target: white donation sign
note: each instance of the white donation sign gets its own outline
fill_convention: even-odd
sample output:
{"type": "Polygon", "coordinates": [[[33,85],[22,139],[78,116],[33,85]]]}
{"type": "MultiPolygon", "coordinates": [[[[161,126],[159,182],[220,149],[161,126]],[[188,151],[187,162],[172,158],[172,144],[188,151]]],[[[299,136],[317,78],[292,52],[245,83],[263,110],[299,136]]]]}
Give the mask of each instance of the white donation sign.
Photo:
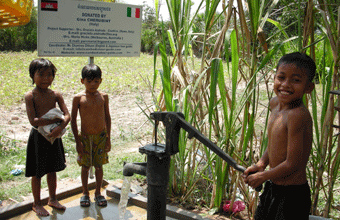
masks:
{"type": "Polygon", "coordinates": [[[115,3],[111,3],[88,1],[62,0],[39,0],[38,9],[38,56],[72,56],[105,57],[109,56],[120,57],[140,56],[142,12],[142,6],[115,3]]]}

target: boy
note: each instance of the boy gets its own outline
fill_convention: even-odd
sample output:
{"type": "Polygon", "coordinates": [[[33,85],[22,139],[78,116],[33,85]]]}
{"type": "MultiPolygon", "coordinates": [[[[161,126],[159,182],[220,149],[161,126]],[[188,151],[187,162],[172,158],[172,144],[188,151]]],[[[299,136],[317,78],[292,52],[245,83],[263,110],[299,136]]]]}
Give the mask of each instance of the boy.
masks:
{"type": "Polygon", "coordinates": [[[80,200],[80,204],[82,207],[86,207],[90,206],[90,202],[88,186],[88,176],[89,170],[92,165],[95,167],[96,185],[95,196],[96,205],[100,206],[106,206],[107,202],[104,196],[102,196],[100,191],[101,189],[103,178],[103,172],[102,165],[108,163],[108,153],[111,148],[110,136],[111,128],[111,119],[109,109],[109,103],[108,94],[98,91],[98,89],[102,81],[101,75],[102,73],[100,68],[93,64],[88,64],[82,70],[82,76],[81,83],[85,85],[85,90],[74,97],[73,102],[71,116],[71,126],[75,138],[78,155],[77,163],[82,166],[81,175],[83,190],[83,195],[80,200]],[[78,110],[79,110],[81,121],[81,135],[78,134],[77,117],[78,110]]]}
{"type": "Polygon", "coordinates": [[[264,191],[260,197],[260,201],[255,214],[255,219],[268,220],[284,219],[288,220],[301,219],[308,219],[311,204],[310,191],[306,175],[306,168],[312,145],[313,134],[312,127],[313,127],[311,115],[303,102],[303,95],[312,92],[314,85],[312,81],[315,75],[316,67],[315,63],[309,56],[297,52],[285,55],[279,61],[274,79],[274,91],[277,96],[270,100],[270,105],[271,113],[268,124],[268,145],[266,151],[258,162],[254,165],[248,168],[244,173],[245,182],[251,187],[255,188],[266,181],[264,191]],[[264,170],[268,164],[270,169],[264,170]]]}
{"type": "Polygon", "coordinates": [[[48,205],[52,207],[63,211],[67,208],[60,204],[56,197],[57,177],[56,172],[64,170],[66,166],[63,143],[60,137],[63,130],[66,127],[70,120],[70,115],[63,98],[59,92],[51,90],[50,87],[55,77],[55,74],[57,70],[53,63],[46,59],[40,58],[32,61],[29,67],[29,72],[34,84],[36,85],[34,89],[25,94],[25,99],[27,115],[30,123],[33,127],[30,133],[27,145],[26,168],[25,177],[31,177],[32,193],[33,193],[34,201],[32,209],[39,216],[48,216],[51,214],[44,208],[40,197],[41,193],[41,179],[46,173],[49,193],[48,205]],[[59,124],[48,134],[48,138],[56,138],[53,144],[38,132],[38,127],[54,124],[55,123],[59,124]],[[63,119],[48,119],[44,118],[44,115],[56,107],[57,102],[64,117],[63,119]]]}

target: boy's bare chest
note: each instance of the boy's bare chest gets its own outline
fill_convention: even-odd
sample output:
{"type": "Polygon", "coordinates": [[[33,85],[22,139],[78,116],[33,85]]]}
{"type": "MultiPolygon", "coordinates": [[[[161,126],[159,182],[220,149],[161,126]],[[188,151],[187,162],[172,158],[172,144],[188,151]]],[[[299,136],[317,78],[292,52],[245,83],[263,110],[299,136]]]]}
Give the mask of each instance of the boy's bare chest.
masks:
{"type": "Polygon", "coordinates": [[[90,109],[94,109],[94,110],[98,109],[102,109],[104,105],[105,101],[103,97],[101,95],[97,95],[95,96],[82,96],[80,100],[80,108],[90,109]]]}
{"type": "Polygon", "coordinates": [[[287,119],[287,115],[282,113],[283,112],[277,112],[273,111],[269,119],[268,126],[268,150],[270,162],[270,167],[275,167],[283,161],[286,157],[287,150],[288,132],[287,119]]]}
{"type": "Polygon", "coordinates": [[[40,117],[46,113],[51,109],[56,107],[57,98],[56,97],[53,93],[40,94],[38,93],[39,94],[34,94],[34,98],[33,98],[35,110],[38,117],[40,117]]]}
{"type": "Polygon", "coordinates": [[[283,112],[273,111],[269,119],[268,126],[268,134],[270,134],[272,136],[281,136],[285,134],[286,134],[287,130],[287,114],[286,114],[283,112]]]}

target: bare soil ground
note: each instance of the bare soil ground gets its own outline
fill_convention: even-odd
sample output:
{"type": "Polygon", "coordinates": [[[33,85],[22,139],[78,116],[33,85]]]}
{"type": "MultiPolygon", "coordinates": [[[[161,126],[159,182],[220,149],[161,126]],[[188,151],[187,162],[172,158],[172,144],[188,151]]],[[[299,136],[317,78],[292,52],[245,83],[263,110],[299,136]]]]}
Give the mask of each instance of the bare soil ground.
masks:
{"type": "MultiPolygon", "coordinates": [[[[136,136],[131,138],[131,143],[127,144],[124,144],[124,148],[116,149],[116,152],[129,152],[138,151],[139,147],[151,142],[152,127],[138,105],[136,104],[139,103],[144,109],[146,106],[150,107],[150,111],[152,111],[152,99],[150,94],[144,93],[127,93],[123,94],[110,96],[110,108],[112,123],[111,135],[113,140],[120,138],[125,135],[129,135],[136,136]],[[140,99],[142,95],[144,99],[140,99]]],[[[0,107],[0,129],[5,132],[7,137],[21,141],[22,147],[26,146],[28,136],[31,129],[26,113],[26,109],[24,101],[21,103],[13,106],[7,109],[0,107]]],[[[227,216],[223,214],[208,216],[208,209],[198,209],[194,207],[182,207],[197,213],[203,214],[208,218],[216,220],[239,219],[246,219],[246,213],[241,213],[236,216],[227,216]]],[[[64,189],[75,183],[81,181],[68,178],[64,179],[58,180],[58,190],[64,189]]],[[[68,94],[63,94],[68,110],[71,111],[72,101],[73,96],[68,94]]],[[[10,199],[3,201],[0,207],[13,204],[18,202],[10,199]]],[[[133,184],[141,187],[145,189],[147,187],[141,183],[135,183],[133,184]]],[[[30,199],[33,195],[28,195],[21,197],[25,200],[30,199]]]]}
{"type": "MultiPolygon", "coordinates": [[[[142,133],[146,131],[145,127],[151,128],[149,123],[147,123],[147,119],[137,104],[139,102],[143,108],[147,105],[151,106],[151,96],[148,94],[138,93],[124,93],[126,94],[111,95],[109,101],[112,126],[111,131],[112,138],[118,138],[122,136],[122,132],[132,131],[136,133],[142,133]],[[141,95],[144,99],[145,103],[141,103],[141,95]]],[[[0,126],[2,130],[6,132],[6,136],[13,139],[23,141],[25,145],[31,128],[26,113],[26,109],[24,101],[21,103],[13,106],[8,109],[0,108],[0,126]]],[[[69,111],[71,111],[73,95],[65,94],[63,96],[69,111]]]]}

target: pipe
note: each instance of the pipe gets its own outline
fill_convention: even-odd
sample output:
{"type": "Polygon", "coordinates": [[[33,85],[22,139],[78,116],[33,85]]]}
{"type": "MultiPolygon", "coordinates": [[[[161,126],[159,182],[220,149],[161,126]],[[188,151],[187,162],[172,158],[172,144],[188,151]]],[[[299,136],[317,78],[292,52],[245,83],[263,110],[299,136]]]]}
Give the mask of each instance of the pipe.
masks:
{"type": "MultiPolygon", "coordinates": [[[[133,176],[134,173],[142,175],[147,176],[148,189],[147,204],[147,220],[166,220],[166,205],[167,187],[169,179],[170,156],[164,157],[162,158],[151,154],[146,157],[148,162],[138,163],[128,163],[124,162],[123,173],[124,176],[133,176]]],[[[163,146],[159,146],[160,148],[163,146]]]]}
{"type": "Polygon", "coordinates": [[[141,175],[146,176],[147,163],[146,162],[142,163],[128,163],[124,162],[123,173],[124,176],[133,176],[133,174],[137,174],[141,175]]]}
{"type": "Polygon", "coordinates": [[[147,220],[166,220],[166,207],[167,187],[169,179],[170,156],[161,158],[154,155],[147,155],[147,181],[148,185],[147,206],[147,220]]]}

